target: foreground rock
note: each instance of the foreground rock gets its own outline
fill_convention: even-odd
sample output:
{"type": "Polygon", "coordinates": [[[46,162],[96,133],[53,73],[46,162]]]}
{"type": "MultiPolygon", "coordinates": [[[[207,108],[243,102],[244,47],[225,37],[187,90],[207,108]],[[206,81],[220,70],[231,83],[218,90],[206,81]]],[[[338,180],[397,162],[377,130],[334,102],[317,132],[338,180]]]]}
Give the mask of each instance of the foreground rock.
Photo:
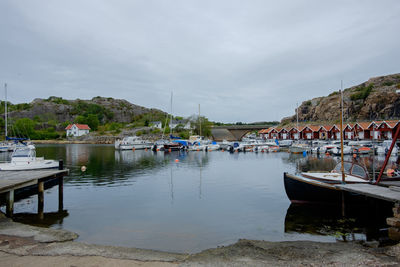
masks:
{"type": "Polygon", "coordinates": [[[190,255],[186,254],[170,253],[150,250],[109,246],[93,245],[72,241],[78,235],[64,230],[58,230],[29,226],[13,222],[3,216],[0,220],[0,257],[2,266],[135,266],[306,266],[400,266],[400,246],[396,246],[384,248],[370,248],[354,243],[324,243],[304,241],[286,242],[274,242],[247,240],[240,240],[233,245],[206,250],[200,253],[190,255]]]}

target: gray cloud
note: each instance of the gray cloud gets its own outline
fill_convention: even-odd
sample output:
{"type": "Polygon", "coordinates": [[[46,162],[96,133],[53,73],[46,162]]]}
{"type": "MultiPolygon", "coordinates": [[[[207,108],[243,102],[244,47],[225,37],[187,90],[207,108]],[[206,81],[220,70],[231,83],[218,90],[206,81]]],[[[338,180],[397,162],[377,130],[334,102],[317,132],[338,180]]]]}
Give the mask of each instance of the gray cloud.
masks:
{"type": "Polygon", "coordinates": [[[100,95],[126,99],[135,104],[169,110],[170,92],[174,92],[173,114],[188,115],[196,113],[199,102],[203,113],[212,120],[229,122],[244,121],[278,120],[293,113],[297,102],[324,95],[338,89],[342,79],[346,87],[360,83],[371,77],[399,72],[400,53],[399,49],[400,1],[378,1],[285,1],[279,4],[272,1],[98,1],[10,1],[0,1],[0,81],[9,83],[9,100],[13,102],[26,102],[38,97],[46,98],[51,95],[61,96],[68,99],[85,99],[100,95]]]}

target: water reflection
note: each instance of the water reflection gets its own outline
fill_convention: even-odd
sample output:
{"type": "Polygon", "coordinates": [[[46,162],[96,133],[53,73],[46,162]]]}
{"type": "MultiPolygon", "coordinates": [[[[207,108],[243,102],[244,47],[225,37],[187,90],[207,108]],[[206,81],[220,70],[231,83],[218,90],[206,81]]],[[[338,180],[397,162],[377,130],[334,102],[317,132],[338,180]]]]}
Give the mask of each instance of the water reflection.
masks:
{"type": "Polygon", "coordinates": [[[369,241],[374,240],[383,241],[387,241],[387,225],[385,219],[391,215],[391,211],[392,205],[384,202],[378,201],[373,202],[371,201],[367,207],[346,207],[346,216],[342,216],[342,209],[338,206],[328,206],[291,204],[287,210],[285,218],[285,233],[294,234],[306,234],[322,236],[332,236],[341,241],[349,241],[364,240],[369,241]]]}
{"type": "Polygon", "coordinates": [[[50,212],[45,212],[42,218],[40,214],[35,213],[31,213],[23,212],[14,214],[13,219],[14,221],[41,227],[48,227],[56,225],[62,225],[65,218],[69,216],[69,214],[67,210],[62,210],[64,211],[50,212]]]}

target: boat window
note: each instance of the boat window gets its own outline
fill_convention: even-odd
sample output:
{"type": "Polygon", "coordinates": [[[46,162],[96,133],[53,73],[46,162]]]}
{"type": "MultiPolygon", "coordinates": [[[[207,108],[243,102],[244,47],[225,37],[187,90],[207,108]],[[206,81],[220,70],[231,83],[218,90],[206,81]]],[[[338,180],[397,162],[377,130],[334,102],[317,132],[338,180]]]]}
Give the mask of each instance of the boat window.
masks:
{"type": "Polygon", "coordinates": [[[19,149],[15,150],[12,156],[13,157],[29,157],[30,155],[31,150],[29,149],[19,149]]]}
{"type": "Polygon", "coordinates": [[[355,166],[354,164],[352,170],[351,174],[357,176],[364,178],[367,178],[367,176],[366,172],[364,168],[360,166],[355,164],[355,166]]]}
{"type": "MultiPolygon", "coordinates": [[[[352,163],[348,162],[344,162],[344,172],[348,174],[350,173],[350,170],[352,166],[352,163]]],[[[340,173],[341,173],[341,163],[339,162],[336,166],[334,170],[335,172],[340,173]]]]}

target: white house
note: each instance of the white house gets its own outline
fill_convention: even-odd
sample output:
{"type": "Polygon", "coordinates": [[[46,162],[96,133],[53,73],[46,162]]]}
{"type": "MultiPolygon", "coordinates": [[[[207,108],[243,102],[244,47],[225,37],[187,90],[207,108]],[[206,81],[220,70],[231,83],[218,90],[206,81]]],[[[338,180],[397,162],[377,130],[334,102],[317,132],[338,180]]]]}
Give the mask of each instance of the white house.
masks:
{"type": "Polygon", "coordinates": [[[67,133],[65,134],[68,136],[73,136],[75,137],[84,135],[89,134],[90,127],[88,125],[84,124],[69,124],[65,129],[67,133]]]}
{"type": "Polygon", "coordinates": [[[160,121],[153,121],[155,122],[150,122],[151,127],[155,128],[162,129],[162,122],[160,121]]]}
{"type": "Polygon", "coordinates": [[[192,129],[191,124],[192,123],[188,120],[184,121],[186,120],[173,120],[169,123],[169,127],[173,129],[177,127],[179,125],[181,125],[183,129],[188,130],[192,129]]]}

